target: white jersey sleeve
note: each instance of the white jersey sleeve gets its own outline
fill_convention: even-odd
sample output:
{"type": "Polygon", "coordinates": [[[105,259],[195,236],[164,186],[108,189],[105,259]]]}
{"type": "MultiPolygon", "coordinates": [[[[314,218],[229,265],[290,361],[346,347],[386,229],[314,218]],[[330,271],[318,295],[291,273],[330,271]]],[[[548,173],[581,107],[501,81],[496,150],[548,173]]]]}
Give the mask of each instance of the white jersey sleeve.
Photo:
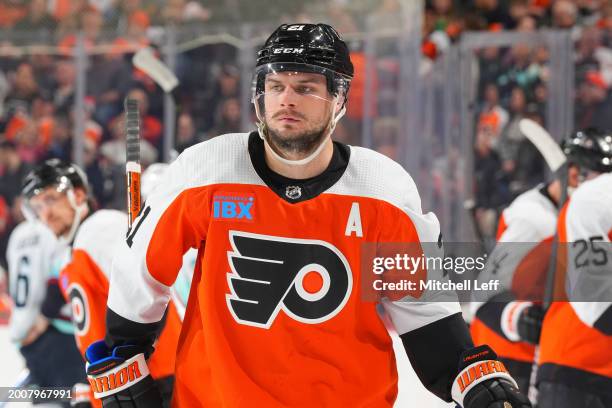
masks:
{"type": "Polygon", "coordinates": [[[497,239],[497,243],[487,259],[485,267],[478,277],[478,282],[486,282],[497,279],[500,283],[498,290],[474,291],[472,295],[471,311],[474,315],[482,304],[498,293],[514,290],[513,295],[518,298],[531,299],[540,297],[532,293],[526,294],[531,289],[525,286],[533,286],[537,282],[544,282],[550,257],[551,242],[556,230],[557,216],[557,210],[553,202],[542,193],[538,187],[521,194],[503,211],[500,221],[502,228],[497,239]]]}
{"type": "Polygon", "coordinates": [[[612,305],[612,246],[611,242],[612,230],[612,173],[606,173],[584,183],[575,191],[567,206],[565,215],[561,221],[565,223],[568,259],[567,257],[567,270],[566,289],[573,308],[584,323],[592,327],[612,305]]]}
{"type": "Polygon", "coordinates": [[[9,292],[15,305],[10,322],[10,335],[13,342],[20,343],[26,335],[40,312],[40,308],[45,297],[48,281],[51,277],[51,261],[57,245],[57,240],[51,231],[42,224],[37,222],[23,222],[15,228],[10,237],[7,249],[7,256],[9,275],[9,292]]]}

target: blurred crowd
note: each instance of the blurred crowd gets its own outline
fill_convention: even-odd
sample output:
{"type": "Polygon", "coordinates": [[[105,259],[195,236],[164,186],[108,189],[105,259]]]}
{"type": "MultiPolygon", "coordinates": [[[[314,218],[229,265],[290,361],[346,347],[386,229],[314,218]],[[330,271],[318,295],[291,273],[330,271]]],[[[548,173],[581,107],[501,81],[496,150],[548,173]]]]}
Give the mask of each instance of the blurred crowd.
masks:
{"type": "MultiPolygon", "coordinates": [[[[125,159],[122,102],[127,95],[140,101],[143,136],[142,159],[145,165],[161,160],[163,140],[163,92],[130,62],[134,50],[147,45],[157,47],[166,26],[218,28],[229,27],[248,21],[276,24],[280,21],[307,22],[327,21],[348,37],[363,31],[368,24],[376,27],[401,28],[403,7],[412,0],[346,0],[291,2],[276,0],[227,1],[147,0],[0,0],[0,238],[0,255],[12,228],[22,219],[18,197],[22,178],[39,161],[52,157],[71,160],[75,115],[74,105],[77,74],[73,51],[77,43],[76,33],[81,30],[88,55],[85,88],[84,165],[99,207],[121,208],[125,207],[123,164],[125,159]]],[[[576,45],[576,126],[611,127],[612,39],[612,2],[599,0],[427,0],[424,12],[422,52],[424,66],[435,63],[465,31],[532,31],[544,28],[570,29],[576,45]]],[[[548,73],[548,51],[543,47],[520,45],[509,49],[493,48],[480,50],[477,129],[474,139],[476,212],[485,229],[495,228],[485,221],[519,193],[544,178],[544,165],[517,129],[517,122],[525,116],[544,123],[548,73]]],[[[249,130],[241,128],[240,70],[238,49],[228,44],[208,44],[179,53],[175,70],[181,82],[177,93],[176,152],[222,133],[249,130]]],[[[347,115],[335,132],[338,139],[353,144],[360,144],[364,119],[371,118],[372,147],[397,159],[397,141],[401,134],[398,118],[399,60],[396,40],[379,46],[376,61],[367,61],[363,42],[351,40],[356,76],[352,84],[347,115]],[[364,104],[366,81],[375,95],[370,105],[364,104]]]]}

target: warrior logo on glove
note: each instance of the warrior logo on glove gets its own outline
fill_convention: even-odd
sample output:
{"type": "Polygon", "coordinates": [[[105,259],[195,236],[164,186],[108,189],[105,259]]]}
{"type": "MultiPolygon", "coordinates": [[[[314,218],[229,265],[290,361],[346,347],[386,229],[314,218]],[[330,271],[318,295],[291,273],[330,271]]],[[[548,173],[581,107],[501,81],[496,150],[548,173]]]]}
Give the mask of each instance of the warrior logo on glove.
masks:
{"type": "Polygon", "coordinates": [[[290,317],[303,323],[316,324],[334,317],[346,304],[352,288],[352,275],[350,267],[344,255],[334,246],[324,241],[299,239],[269,236],[235,231],[230,231],[230,241],[234,251],[228,254],[229,263],[232,273],[227,274],[231,293],[226,296],[228,308],[237,322],[266,329],[270,327],[281,309],[290,317]]]}

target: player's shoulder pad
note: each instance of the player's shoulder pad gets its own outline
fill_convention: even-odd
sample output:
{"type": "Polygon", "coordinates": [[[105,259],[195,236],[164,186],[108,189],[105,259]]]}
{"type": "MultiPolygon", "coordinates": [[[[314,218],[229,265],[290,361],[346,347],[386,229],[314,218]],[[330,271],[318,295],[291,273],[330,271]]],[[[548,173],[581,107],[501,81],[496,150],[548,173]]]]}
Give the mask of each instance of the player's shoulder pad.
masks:
{"type": "Polygon", "coordinates": [[[410,210],[421,213],[421,200],[416,186],[412,178],[401,165],[388,157],[371,149],[360,147],[350,146],[351,151],[349,163],[343,177],[327,192],[337,194],[367,197],[385,201],[404,210],[410,210]]]}
{"type": "Polygon", "coordinates": [[[249,133],[232,133],[218,136],[190,147],[183,152],[177,159],[181,166],[180,175],[184,188],[189,188],[215,184],[229,183],[244,184],[263,184],[253,168],[248,150],[248,143],[249,133]]]}
{"type": "Polygon", "coordinates": [[[582,233],[587,233],[592,230],[600,230],[608,233],[612,227],[612,207],[610,204],[612,201],[612,173],[605,173],[583,183],[574,191],[568,204],[565,220],[568,227],[568,232],[573,231],[571,239],[582,237],[582,233]]]}
{"type": "Polygon", "coordinates": [[[15,246],[21,247],[22,246],[39,246],[47,243],[51,245],[56,243],[57,240],[53,232],[40,222],[32,221],[23,221],[14,228],[9,238],[8,247],[16,249],[15,246]]]}
{"type": "Polygon", "coordinates": [[[514,225],[519,226],[531,235],[536,234],[532,239],[539,240],[549,237],[555,234],[557,215],[558,212],[553,203],[536,188],[528,191],[518,196],[503,212],[504,220],[508,226],[514,225]]]}
{"type": "Polygon", "coordinates": [[[127,230],[127,215],[121,211],[109,209],[103,209],[95,212],[85,219],[80,226],[76,234],[73,247],[76,249],[82,249],[90,253],[105,250],[114,247],[118,242],[122,242],[125,238],[127,230]]]}

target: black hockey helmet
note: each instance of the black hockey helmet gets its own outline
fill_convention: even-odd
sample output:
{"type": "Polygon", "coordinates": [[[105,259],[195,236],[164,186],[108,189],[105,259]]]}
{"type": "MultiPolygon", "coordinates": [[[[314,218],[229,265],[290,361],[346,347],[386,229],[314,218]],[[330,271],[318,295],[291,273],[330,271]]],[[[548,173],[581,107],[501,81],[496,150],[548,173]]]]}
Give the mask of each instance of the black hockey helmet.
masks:
{"type": "Polygon", "coordinates": [[[562,141],[561,146],[570,163],[574,163],[582,168],[602,173],[604,173],[612,171],[612,132],[589,127],[588,129],[577,131],[562,141]]]}
{"type": "Polygon", "coordinates": [[[256,66],[256,74],[254,80],[254,97],[263,92],[265,75],[270,72],[264,68],[274,65],[273,70],[277,71],[294,71],[318,73],[325,75],[329,92],[334,95],[338,94],[339,87],[343,87],[346,95],[351,80],[354,74],[354,69],[350,58],[348,46],[340,37],[334,28],[326,24],[281,24],[266,41],[262,49],[258,52],[256,66]]]}
{"type": "Polygon", "coordinates": [[[81,188],[88,192],[89,188],[87,178],[85,174],[77,165],[57,159],[49,159],[44,162],[34,169],[25,177],[22,187],[22,194],[27,199],[32,198],[46,188],[52,186],[58,186],[59,189],[64,190],[68,188],[81,188]]]}

